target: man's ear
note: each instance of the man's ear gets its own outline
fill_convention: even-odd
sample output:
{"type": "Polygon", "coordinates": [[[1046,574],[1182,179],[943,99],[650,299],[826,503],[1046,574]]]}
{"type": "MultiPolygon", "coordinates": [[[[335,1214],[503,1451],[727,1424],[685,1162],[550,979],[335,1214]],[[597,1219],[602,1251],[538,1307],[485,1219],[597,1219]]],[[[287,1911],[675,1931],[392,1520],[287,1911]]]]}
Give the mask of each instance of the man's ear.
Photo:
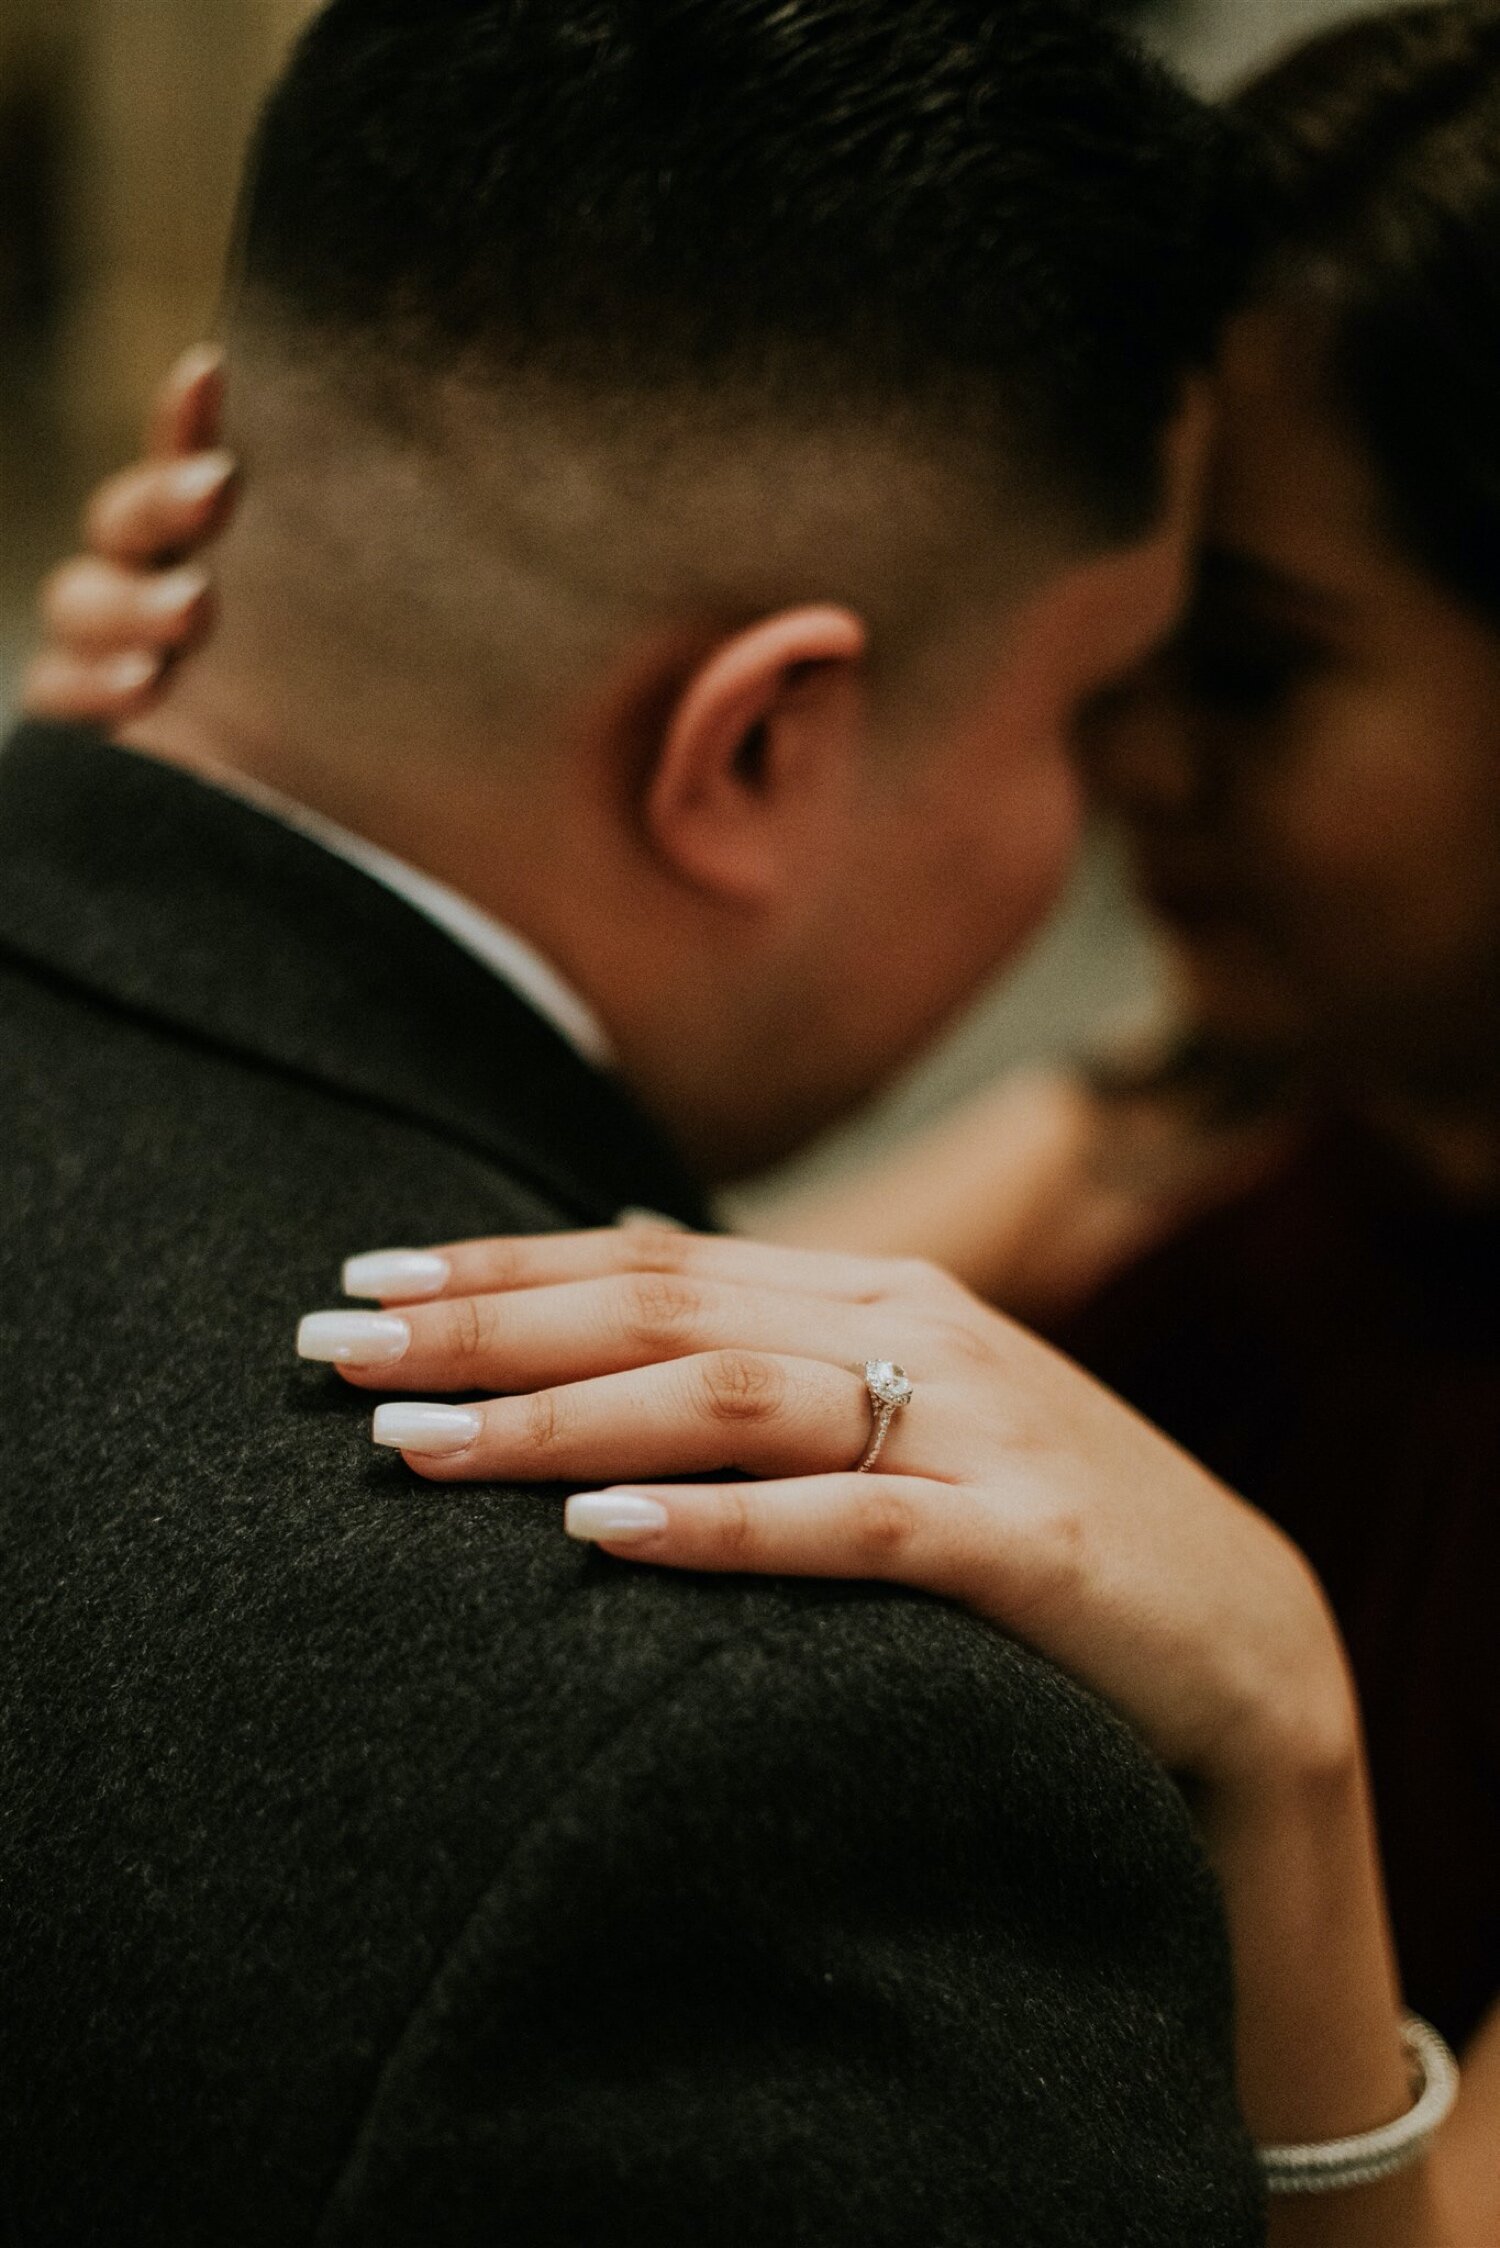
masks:
{"type": "Polygon", "coordinates": [[[697,668],[676,703],[650,774],[643,808],[650,845],[677,876],[731,904],[753,906],[766,902],[798,869],[804,853],[849,789],[861,704],[861,668],[867,645],[866,627],[856,615],[839,607],[818,606],[780,612],[721,642],[697,668]]]}

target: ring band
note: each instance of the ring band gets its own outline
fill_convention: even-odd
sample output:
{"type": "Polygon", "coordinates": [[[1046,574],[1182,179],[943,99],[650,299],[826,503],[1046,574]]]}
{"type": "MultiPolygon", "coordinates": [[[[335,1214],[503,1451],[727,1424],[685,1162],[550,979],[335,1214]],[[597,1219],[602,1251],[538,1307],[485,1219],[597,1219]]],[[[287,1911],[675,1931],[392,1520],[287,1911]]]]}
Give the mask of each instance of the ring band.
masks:
{"type": "Polygon", "coordinates": [[[901,1367],[890,1360],[866,1362],[862,1371],[872,1411],[873,1423],[871,1438],[855,1472],[868,1472],[874,1467],[884,1449],[894,1417],[908,1405],[914,1392],[914,1386],[901,1367]]]}

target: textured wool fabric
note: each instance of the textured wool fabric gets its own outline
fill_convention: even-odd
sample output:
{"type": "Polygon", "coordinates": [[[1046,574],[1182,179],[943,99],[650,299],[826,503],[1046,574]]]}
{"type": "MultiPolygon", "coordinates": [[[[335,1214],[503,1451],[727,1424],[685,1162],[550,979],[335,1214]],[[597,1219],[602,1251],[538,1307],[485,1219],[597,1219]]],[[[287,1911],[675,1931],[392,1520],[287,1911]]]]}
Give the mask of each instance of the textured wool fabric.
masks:
{"type": "Polygon", "coordinates": [[[0,760],[0,1512],[4,1549],[0,1644],[0,2236],[29,2248],[631,2247],[1248,2248],[1264,2231],[1256,2173],[1231,2098],[1228,1967],[1214,1889],[1176,1792],[1111,1714],[1036,1658],[942,1605],[882,1588],[690,1578],[617,1564],[566,1541],[554,1491],[427,1490],[368,1443],[368,1403],[291,1354],[297,1315],[330,1300],[344,1255],[394,1243],[607,1221],[627,1202],[703,1221],[694,1188],[626,1099],[405,903],[241,802],[84,735],[30,728],[0,760]]]}

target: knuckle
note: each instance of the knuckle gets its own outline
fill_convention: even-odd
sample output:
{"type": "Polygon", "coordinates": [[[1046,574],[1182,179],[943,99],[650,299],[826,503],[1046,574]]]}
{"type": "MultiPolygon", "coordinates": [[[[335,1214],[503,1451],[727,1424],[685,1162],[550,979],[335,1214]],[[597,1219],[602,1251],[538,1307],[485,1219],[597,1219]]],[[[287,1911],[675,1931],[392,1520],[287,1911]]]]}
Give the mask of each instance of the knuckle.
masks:
{"type": "MultiPolygon", "coordinates": [[[[474,1245],[464,1260],[485,1289],[503,1293],[511,1290],[525,1279],[526,1273],[525,1253],[527,1245],[521,1241],[497,1237],[474,1245]]],[[[452,1261],[457,1267],[459,1260],[456,1256],[452,1261]]]]}
{"type": "Polygon", "coordinates": [[[1089,1567],[1089,1540],[1086,1514],[1081,1507],[1060,1498],[1050,1496],[1035,1504],[1023,1530],[1025,1561],[1023,1580],[1028,1590],[1028,1606],[1055,1613],[1073,1603],[1082,1594],[1089,1567]]]}
{"type": "Polygon", "coordinates": [[[743,1487],[731,1483],[722,1485],[717,1503],[716,1542],[721,1558],[748,1564],[755,1549],[755,1532],[754,1519],[743,1487]]]}
{"type": "Polygon", "coordinates": [[[453,1299],[446,1308],[444,1320],[446,1353],[457,1365],[468,1365],[483,1357],[490,1340],[491,1323],[482,1299],[468,1296],[453,1299]]]}
{"type": "Polygon", "coordinates": [[[994,1355],[990,1340],[983,1332],[964,1320],[950,1318],[943,1321],[938,1333],[941,1348],[947,1357],[966,1369],[993,1369],[994,1355]]]}
{"type": "Polygon", "coordinates": [[[692,1236],[677,1228],[648,1221],[633,1221],[620,1229],[617,1253],[617,1269],[627,1273],[667,1275],[682,1273],[689,1268],[692,1255],[692,1236]]]}
{"type": "Polygon", "coordinates": [[[855,1548],[864,1561],[879,1566],[888,1565],[911,1547],[917,1527],[916,1508],[895,1488],[873,1485],[866,1491],[856,1494],[853,1503],[852,1529],[855,1548]]]}
{"type": "Polygon", "coordinates": [[[628,1342],[652,1350],[671,1349],[689,1336],[702,1315],[702,1299],[699,1290],[672,1273],[651,1271],[633,1274],[625,1287],[624,1320],[628,1342]]]}
{"type": "Polygon", "coordinates": [[[786,1383],[781,1369],[771,1361],[750,1352],[734,1350],[714,1353],[704,1361],[702,1372],[703,1399],[710,1419],[731,1426],[762,1422],[775,1415],[784,1402],[786,1383]]]}
{"type": "Polygon", "coordinates": [[[547,1388],[530,1394],[521,1402],[524,1439],[528,1452],[544,1457],[556,1449],[564,1433],[564,1420],[559,1392],[547,1388]]]}

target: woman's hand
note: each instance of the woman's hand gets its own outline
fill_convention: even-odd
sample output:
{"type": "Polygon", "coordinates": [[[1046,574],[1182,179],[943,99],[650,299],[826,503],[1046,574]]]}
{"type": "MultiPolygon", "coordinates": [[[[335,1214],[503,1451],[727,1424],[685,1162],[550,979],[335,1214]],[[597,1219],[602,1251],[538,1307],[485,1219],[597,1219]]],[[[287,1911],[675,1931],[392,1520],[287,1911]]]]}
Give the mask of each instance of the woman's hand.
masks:
{"type": "Polygon", "coordinates": [[[608,1482],[614,1488],[572,1500],[568,1528],[620,1556],[675,1567],[890,1579],[954,1598],[1027,1641],[1117,1704],[1169,1766],[1226,1785],[1272,1761],[1345,1755],[1356,1730],[1336,1634],[1307,1564],[1273,1527],[1083,1373],[935,1269],[630,1227],[600,1234],[474,1243],[405,1260],[355,1260],[345,1282],[388,1308],[317,1315],[303,1326],[300,1348],[366,1389],[497,1394],[484,1404],[384,1406],[375,1433],[430,1481],[608,1482]],[[872,1432],[864,1362],[897,1359],[916,1385],[874,1473],[854,1473],[872,1432]],[[752,1480],[678,1482],[731,1471],[752,1480]]]}
{"type": "Polygon", "coordinates": [[[87,553],[64,564],[48,579],[41,596],[42,646],[27,671],[22,687],[22,706],[31,717],[108,726],[139,716],[157,698],[174,662],[197,645],[212,623],[212,591],[201,553],[227,524],[235,497],[235,462],[219,446],[223,391],[221,355],[209,346],[186,354],[161,389],[152,415],[145,460],[103,485],[90,502],[83,524],[87,553]]]}
{"type": "MultiPolygon", "coordinates": [[[[611,1484],[568,1502],[568,1529],[620,1557],[671,1567],[887,1579],[956,1599],[1030,1644],[1115,1704],[1166,1764],[1200,1783],[1199,1820],[1222,1882],[1238,1981],[1239,2088],[1248,2125],[1263,2143],[1326,2140],[1386,2123],[1410,2104],[1395,1982],[1355,1704],[1336,1631],[1309,1567],[1278,1531],[1082,1372],[933,1267],[627,1226],[605,1233],[493,1241],[354,1259],[344,1286],[382,1309],[316,1314],[302,1326],[300,1349],[365,1389],[490,1396],[487,1402],[385,1404],[374,1430],[428,1480],[611,1484]],[[895,1359],[915,1385],[874,1472],[856,1472],[873,1429],[865,1364],[895,1359]]],[[[1279,2248],[1456,2248],[1488,2236],[1440,2216],[1432,2164],[1367,2190],[1277,2207],[1270,2235],[1279,2248]]]]}

